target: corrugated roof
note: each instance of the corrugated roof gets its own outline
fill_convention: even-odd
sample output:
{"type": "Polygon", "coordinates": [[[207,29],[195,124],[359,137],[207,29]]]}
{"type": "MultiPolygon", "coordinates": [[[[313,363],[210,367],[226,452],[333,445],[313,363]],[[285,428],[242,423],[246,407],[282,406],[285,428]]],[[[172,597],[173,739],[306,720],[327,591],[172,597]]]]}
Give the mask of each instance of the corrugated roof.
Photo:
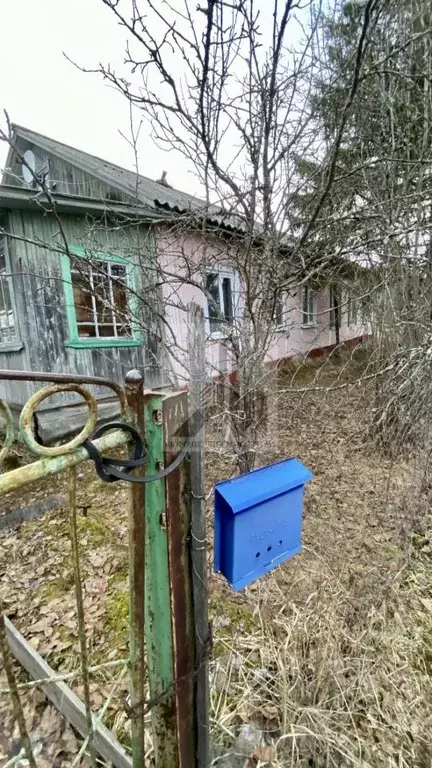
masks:
{"type": "MultiPolygon", "coordinates": [[[[14,125],[15,135],[39,147],[90,174],[137,200],[144,206],[154,210],[159,210],[163,208],[183,213],[188,211],[193,212],[205,211],[207,206],[205,202],[191,195],[171,188],[159,182],[137,174],[107,161],[28,129],[22,126],[14,125]]],[[[207,210],[214,215],[222,215],[221,209],[211,205],[207,210]]]]}

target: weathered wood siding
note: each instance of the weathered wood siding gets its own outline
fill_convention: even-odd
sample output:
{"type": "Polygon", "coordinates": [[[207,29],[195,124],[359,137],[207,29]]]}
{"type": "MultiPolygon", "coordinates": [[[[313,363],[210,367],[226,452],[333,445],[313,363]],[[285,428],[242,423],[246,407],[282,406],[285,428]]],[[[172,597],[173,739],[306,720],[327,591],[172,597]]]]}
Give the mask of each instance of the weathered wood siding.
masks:
{"type": "MultiPolygon", "coordinates": [[[[48,164],[49,168],[49,179],[54,194],[66,194],[83,197],[87,197],[115,201],[131,202],[131,196],[97,178],[91,174],[45,150],[24,140],[20,136],[16,142],[16,147],[22,156],[26,150],[33,150],[37,163],[37,169],[48,164]]],[[[29,187],[24,181],[22,174],[22,164],[18,155],[13,153],[9,155],[9,168],[4,177],[4,184],[29,187]]]]}
{"type": "MultiPolygon", "coordinates": [[[[0,368],[52,371],[103,377],[120,382],[124,381],[125,373],[133,367],[145,372],[146,387],[164,386],[157,362],[158,351],[152,330],[153,316],[151,303],[156,301],[157,292],[151,282],[154,273],[150,266],[155,256],[152,233],[143,224],[128,224],[116,222],[101,222],[70,215],[62,215],[61,222],[69,247],[81,246],[109,254],[118,255],[131,259],[139,265],[136,271],[136,288],[142,299],[140,303],[140,317],[146,338],[144,345],[133,347],[75,349],[64,346],[69,337],[64,289],[61,277],[61,254],[51,251],[50,247],[63,248],[57,219],[49,213],[16,210],[9,212],[6,228],[12,235],[8,240],[17,310],[17,318],[23,349],[17,352],[0,352],[0,368]],[[26,239],[14,239],[13,235],[26,239]]],[[[29,383],[0,382],[0,394],[15,407],[22,405],[39,386],[29,383]]],[[[109,390],[100,390],[99,396],[109,396],[109,390]]],[[[75,395],[68,397],[61,395],[62,399],[75,400],[75,395]]],[[[54,401],[48,400],[45,407],[52,407],[54,401]]]]}

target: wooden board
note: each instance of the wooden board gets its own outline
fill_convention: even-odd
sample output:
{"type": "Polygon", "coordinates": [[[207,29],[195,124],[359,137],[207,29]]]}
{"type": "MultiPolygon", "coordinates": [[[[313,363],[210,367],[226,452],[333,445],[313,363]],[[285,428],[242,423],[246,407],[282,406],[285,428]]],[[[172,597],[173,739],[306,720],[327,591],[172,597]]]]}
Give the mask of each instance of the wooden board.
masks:
{"type": "MultiPolygon", "coordinates": [[[[63,681],[41,685],[42,690],[55,707],[84,738],[87,736],[85,708],[83,703],[76,695],[63,681]]],[[[21,664],[34,680],[46,678],[57,674],[30,645],[9,620],[5,618],[6,633],[12,654],[21,664]]],[[[108,729],[94,718],[94,745],[97,751],[103,759],[111,763],[117,768],[132,768],[132,762],[123,748],[108,729]]]]}
{"type": "Polygon", "coordinates": [[[56,494],[37,501],[30,505],[12,510],[0,518],[0,530],[11,529],[15,529],[24,522],[39,518],[48,512],[60,507],[65,503],[66,497],[64,494],[56,494]]]}

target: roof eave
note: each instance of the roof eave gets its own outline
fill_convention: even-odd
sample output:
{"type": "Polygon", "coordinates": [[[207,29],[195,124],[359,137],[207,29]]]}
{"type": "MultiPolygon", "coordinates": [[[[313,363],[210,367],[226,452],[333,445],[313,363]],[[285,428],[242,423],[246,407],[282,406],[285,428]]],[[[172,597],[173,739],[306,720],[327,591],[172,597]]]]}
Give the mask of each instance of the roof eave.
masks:
{"type": "MultiPolygon", "coordinates": [[[[167,218],[166,213],[155,211],[140,205],[133,205],[116,201],[65,195],[52,194],[56,208],[63,213],[76,213],[98,215],[117,216],[121,215],[130,218],[134,218],[143,221],[159,221],[167,218]]],[[[0,209],[10,210],[21,209],[39,210],[49,213],[51,204],[47,197],[44,193],[23,188],[5,185],[0,185],[0,209]]]]}

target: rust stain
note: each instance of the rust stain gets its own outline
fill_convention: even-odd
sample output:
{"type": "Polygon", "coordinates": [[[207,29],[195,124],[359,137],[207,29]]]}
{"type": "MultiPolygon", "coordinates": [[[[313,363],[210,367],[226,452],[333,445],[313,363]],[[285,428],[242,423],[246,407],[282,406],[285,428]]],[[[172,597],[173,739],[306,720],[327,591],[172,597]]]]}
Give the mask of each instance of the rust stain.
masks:
{"type": "MultiPolygon", "coordinates": [[[[41,389],[28,400],[21,413],[18,436],[33,454],[44,457],[57,457],[74,452],[81,446],[85,439],[89,438],[94,430],[97,420],[97,403],[96,399],[83,385],[107,387],[113,391],[119,400],[122,415],[128,422],[134,419],[129,407],[125,390],[115,382],[98,377],[89,377],[80,375],[58,374],[47,372],[0,370],[0,380],[49,382],[53,385],[41,389]],[[52,447],[42,445],[35,439],[34,426],[36,416],[34,412],[39,403],[46,398],[57,393],[72,391],[82,396],[88,405],[89,411],[87,422],[81,432],[75,437],[63,445],[52,447]]],[[[6,438],[3,446],[0,450],[0,463],[5,459],[16,438],[13,420],[8,404],[0,397],[0,410],[3,414],[6,425],[6,438]]]]}
{"type": "Polygon", "coordinates": [[[43,388],[33,395],[26,403],[21,411],[19,423],[20,436],[29,450],[36,455],[53,457],[71,453],[81,446],[84,441],[92,435],[97,423],[97,402],[94,396],[81,385],[73,383],[51,385],[43,388]],[[81,432],[71,440],[59,446],[43,446],[36,441],[34,433],[34,411],[41,401],[57,393],[71,391],[80,394],[87,403],[89,410],[87,422],[81,432]]]}
{"type": "MultiPolygon", "coordinates": [[[[188,506],[189,466],[187,461],[166,477],[166,510],[169,551],[171,596],[174,645],[174,668],[176,684],[175,688],[180,764],[181,768],[194,768],[196,755],[193,699],[195,662],[195,649],[191,592],[191,566],[189,554],[190,543],[188,533],[190,517],[190,510],[188,506]]],[[[176,458],[187,435],[187,393],[183,392],[165,398],[163,406],[165,450],[164,454],[165,466],[176,458]]]]}
{"type": "Polygon", "coordinates": [[[4,399],[0,397],[0,409],[2,412],[5,420],[6,428],[6,436],[3,447],[0,451],[0,464],[4,460],[9,453],[10,449],[14,442],[15,438],[15,433],[12,414],[8,405],[4,399]]]}
{"type": "MultiPolygon", "coordinates": [[[[130,559],[129,568],[130,580],[129,584],[130,594],[130,655],[132,691],[131,700],[132,720],[133,768],[143,768],[145,755],[144,694],[145,666],[144,648],[145,618],[145,542],[144,485],[131,483],[129,487],[130,501],[129,524],[129,547],[130,559]]],[[[128,405],[134,417],[137,428],[144,436],[143,383],[143,376],[137,371],[130,371],[126,377],[126,393],[128,405]]],[[[137,469],[135,473],[145,474],[145,466],[137,469]]]]}
{"type": "MultiPolygon", "coordinates": [[[[86,449],[81,446],[75,452],[58,456],[42,458],[36,461],[0,475],[0,495],[2,495],[31,483],[44,477],[58,473],[89,459],[89,455],[86,449]]],[[[98,439],[94,443],[100,454],[127,444],[130,438],[121,430],[117,430],[98,439]]]]}

